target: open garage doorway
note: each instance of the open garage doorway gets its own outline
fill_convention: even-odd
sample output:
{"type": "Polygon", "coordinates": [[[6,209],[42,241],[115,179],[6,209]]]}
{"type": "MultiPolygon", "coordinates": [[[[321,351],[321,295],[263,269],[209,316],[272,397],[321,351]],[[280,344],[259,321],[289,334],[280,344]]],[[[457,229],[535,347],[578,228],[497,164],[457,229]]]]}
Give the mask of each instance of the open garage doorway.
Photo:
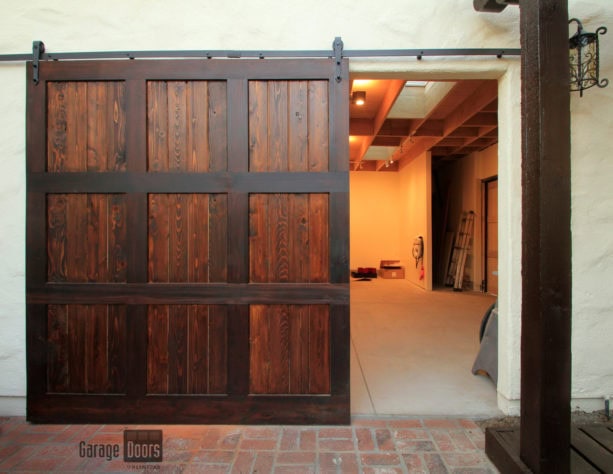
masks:
{"type": "Polygon", "coordinates": [[[471,370],[479,349],[479,333],[483,316],[497,298],[483,290],[487,264],[484,247],[487,230],[484,213],[483,183],[498,174],[497,96],[498,85],[496,80],[421,81],[360,79],[352,81],[352,102],[350,106],[350,169],[351,269],[352,358],[351,371],[352,415],[364,414],[421,416],[454,415],[481,417],[500,415],[495,384],[488,376],[474,375],[471,370]],[[458,233],[468,233],[464,255],[456,255],[458,233]],[[465,218],[471,212],[473,219],[469,228],[465,218]],[[455,263],[452,280],[448,279],[450,266],[455,263]],[[358,103],[365,94],[364,104],[358,103]]]}

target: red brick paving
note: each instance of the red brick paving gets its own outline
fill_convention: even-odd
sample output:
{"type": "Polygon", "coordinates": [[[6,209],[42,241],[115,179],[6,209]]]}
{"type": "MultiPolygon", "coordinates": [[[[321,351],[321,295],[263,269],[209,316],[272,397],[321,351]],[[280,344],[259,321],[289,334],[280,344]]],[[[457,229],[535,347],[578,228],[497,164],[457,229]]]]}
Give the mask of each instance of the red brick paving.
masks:
{"type": "Polygon", "coordinates": [[[92,425],[31,425],[20,417],[0,417],[0,474],[48,472],[66,473],[151,472],[155,473],[294,474],[306,473],[323,474],[355,473],[362,474],[444,474],[475,473],[484,474],[497,472],[483,453],[484,434],[472,420],[456,419],[423,419],[355,418],[351,426],[240,426],[170,425],[162,426],[92,425]],[[123,433],[124,429],[162,429],[164,439],[164,459],[162,463],[136,464],[123,462],[123,433]],[[90,444],[120,444],[120,456],[109,460],[105,457],[88,458],[79,456],[80,441],[90,444]]]}

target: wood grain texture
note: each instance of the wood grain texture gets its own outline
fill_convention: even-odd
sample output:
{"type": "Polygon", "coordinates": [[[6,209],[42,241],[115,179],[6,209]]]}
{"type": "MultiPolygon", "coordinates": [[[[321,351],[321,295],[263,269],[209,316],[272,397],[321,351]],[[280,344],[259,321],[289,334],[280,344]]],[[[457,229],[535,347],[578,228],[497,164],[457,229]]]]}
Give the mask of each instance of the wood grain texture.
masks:
{"type": "Polygon", "coordinates": [[[227,349],[227,307],[215,305],[150,305],[148,311],[147,390],[148,394],[224,394],[227,389],[228,358],[227,349]]]}
{"type": "Polygon", "coordinates": [[[323,394],[330,393],[330,337],[329,308],[324,305],[251,305],[250,310],[250,392],[254,394],[323,394]]]}
{"type": "Polygon", "coordinates": [[[324,194],[251,194],[249,199],[250,281],[256,283],[290,282],[294,283],[315,282],[322,283],[328,281],[328,263],[329,253],[328,230],[328,196],[324,194]]]}
{"type": "Polygon", "coordinates": [[[47,198],[47,253],[48,257],[47,278],[49,282],[127,282],[127,207],[125,195],[77,194],[49,194],[47,198]]]}
{"type": "Polygon", "coordinates": [[[125,171],[126,167],[125,145],[126,139],[126,111],[125,84],[121,82],[112,82],[48,82],[47,121],[47,170],[53,172],[65,172],[88,171],[96,172],[111,171],[125,171]]]}
{"type": "Polygon", "coordinates": [[[148,201],[148,273],[150,282],[222,282],[227,280],[227,195],[189,194],[149,194],[148,201]]]}
{"type": "Polygon", "coordinates": [[[329,129],[328,90],[327,81],[249,81],[249,170],[255,172],[288,171],[292,172],[315,171],[327,171],[329,160],[329,129]]]}
{"type": "Polygon", "coordinates": [[[223,171],[227,169],[228,142],[227,135],[227,87],[225,81],[147,81],[147,94],[148,128],[147,132],[148,168],[151,172],[185,171],[196,172],[223,171]]]}
{"type": "Polygon", "coordinates": [[[51,393],[87,393],[91,394],[124,393],[126,388],[126,365],[127,361],[126,326],[126,307],[115,305],[49,305],[47,312],[48,351],[47,356],[47,390],[51,393]]]}

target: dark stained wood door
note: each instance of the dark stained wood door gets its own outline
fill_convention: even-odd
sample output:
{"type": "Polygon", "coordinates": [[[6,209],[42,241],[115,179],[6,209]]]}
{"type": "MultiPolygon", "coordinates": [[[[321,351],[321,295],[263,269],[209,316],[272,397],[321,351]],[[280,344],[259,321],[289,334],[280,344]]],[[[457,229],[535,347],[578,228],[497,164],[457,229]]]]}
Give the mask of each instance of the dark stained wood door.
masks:
{"type": "Polygon", "coordinates": [[[342,65],[342,81],[336,81],[336,63],[331,60],[282,60],[201,60],[45,62],[39,65],[40,83],[28,85],[27,150],[27,319],[28,419],[34,422],[177,423],[349,423],[348,155],[348,78],[346,61],[342,65]]]}

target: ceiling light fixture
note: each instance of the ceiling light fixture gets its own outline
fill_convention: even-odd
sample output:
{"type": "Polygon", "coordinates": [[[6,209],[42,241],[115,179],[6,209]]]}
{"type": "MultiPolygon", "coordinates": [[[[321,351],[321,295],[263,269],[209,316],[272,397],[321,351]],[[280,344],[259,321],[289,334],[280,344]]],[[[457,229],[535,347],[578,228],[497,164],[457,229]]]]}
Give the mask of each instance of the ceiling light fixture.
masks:
{"type": "Polygon", "coordinates": [[[354,91],[351,97],[352,103],[358,106],[363,106],[365,103],[366,92],[364,91],[354,91]]]}

